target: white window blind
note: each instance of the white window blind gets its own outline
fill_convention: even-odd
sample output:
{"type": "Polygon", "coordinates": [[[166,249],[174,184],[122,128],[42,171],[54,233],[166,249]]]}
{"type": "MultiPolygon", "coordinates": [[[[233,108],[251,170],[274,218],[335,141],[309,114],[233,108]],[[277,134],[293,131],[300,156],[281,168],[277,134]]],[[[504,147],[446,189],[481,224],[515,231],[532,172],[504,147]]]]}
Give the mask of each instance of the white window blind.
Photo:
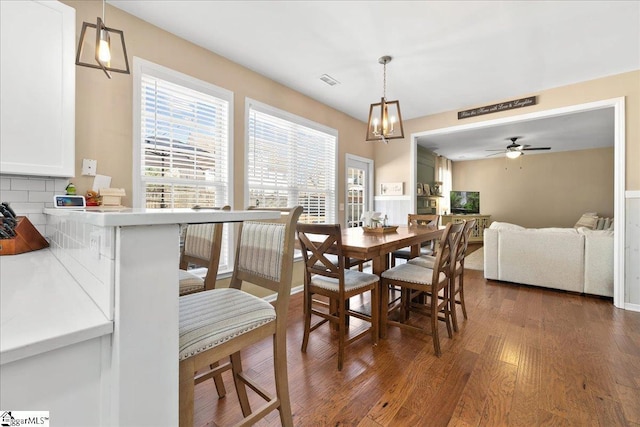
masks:
{"type": "Polygon", "coordinates": [[[221,206],[229,202],[229,101],[143,73],[141,77],[141,111],[140,178],[144,200],[143,206],[150,208],[183,208],[195,205],[208,206],[221,206]]]}
{"type": "Polygon", "coordinates": [[[313,223],[335,223],[336,189],[336,172],[337,132],[333,130],[324,131],[321,126],[270,107],[250,102],[248,115],[247,178],[249,204],[267,207],[283,207],[301,205],[305,209],[299,221],[313,223]]]}
{"type": "MultiPolygon", "coordinates": [[[[233,92],[159,65],[134,57],[134,89],[133,194],[135,207],[160,208],[189,208],[195,205],[220,207],[232,203],[232,158],[231,147],[233,123],[233,92]]],[[[227,272],[231,269],[230,262],[233,251],[233,229],[225,225],[222,243],[219,273],[227,272]]]]}

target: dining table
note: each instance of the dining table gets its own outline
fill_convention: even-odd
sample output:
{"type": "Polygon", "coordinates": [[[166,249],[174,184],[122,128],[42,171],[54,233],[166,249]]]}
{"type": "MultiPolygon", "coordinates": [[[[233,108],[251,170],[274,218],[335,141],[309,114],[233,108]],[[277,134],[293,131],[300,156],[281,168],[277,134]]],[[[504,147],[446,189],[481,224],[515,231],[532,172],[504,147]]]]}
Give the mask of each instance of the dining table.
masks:
{"type": "Polygon", "coordinates": [[[372,273],[379,276],[388,268],[389,256],[392,252],[407,247],[411,247],[411,257],[418,257],[421,245],[426,242],[439,239],[444,231],[444,227],[429,226],[425,225],[413,226],[402,225],[392,232],[376,231],[366,231],[360,227],[343,228],[342,233],[342,242],[343,256],[363,260],[372,260],[372,273]]]}

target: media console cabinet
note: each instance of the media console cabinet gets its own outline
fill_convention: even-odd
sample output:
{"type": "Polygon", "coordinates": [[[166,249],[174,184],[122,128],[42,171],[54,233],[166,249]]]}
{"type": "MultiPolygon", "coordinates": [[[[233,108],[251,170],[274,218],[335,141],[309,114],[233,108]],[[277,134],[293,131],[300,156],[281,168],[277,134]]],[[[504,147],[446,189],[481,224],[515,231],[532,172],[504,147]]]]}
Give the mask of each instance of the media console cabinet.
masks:
{"type": "Polygon", "coordinates": [[[441,215],[441,222],[443,226],[444,226],[451,222],[456,223],[464,222],[466,220],[476,219],[476,223],[474,227],[471,232],[471,235],[469,241],[472,242],[483,242],[484,229],[489,227],[491,222],[490,217],[492,215],[460,214],[450,214],[448,215],[441,215]]]}

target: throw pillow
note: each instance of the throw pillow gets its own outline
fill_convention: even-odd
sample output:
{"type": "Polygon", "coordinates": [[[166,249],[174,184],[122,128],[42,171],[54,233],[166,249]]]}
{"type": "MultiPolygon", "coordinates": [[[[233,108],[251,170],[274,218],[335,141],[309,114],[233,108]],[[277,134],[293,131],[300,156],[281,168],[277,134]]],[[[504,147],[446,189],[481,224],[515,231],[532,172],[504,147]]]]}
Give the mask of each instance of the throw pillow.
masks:
{"type": "Polygon", "coordinates": [[[574,226],[574,228],[585,227],[592,229],[594,229],[597,223],[597,219],[598,219],[597,215],[594,213],[584,213],[578,221],[574,226]]]}
{"type": "Polygon", "coordinates": [[[598,217],[596,224],[594,228],[596,230],[602,230],[604,229],[604,225],[605,219],[601,217],[598,217]]]}

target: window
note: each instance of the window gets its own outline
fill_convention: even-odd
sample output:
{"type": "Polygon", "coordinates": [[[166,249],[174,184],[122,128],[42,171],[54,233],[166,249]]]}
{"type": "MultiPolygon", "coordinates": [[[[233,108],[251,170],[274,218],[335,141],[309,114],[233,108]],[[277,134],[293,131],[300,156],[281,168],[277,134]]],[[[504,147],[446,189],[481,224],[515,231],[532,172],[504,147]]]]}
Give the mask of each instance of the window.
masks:
{"type": "Polygon", "coordinates": [[[305,209],[299,221],[311,223],[334,223],[336,218],[336,174],[337,152],[337,131],[291,114],[252,100],[247,100],[247,184],[248,204],[266,207],[283,207],[301,205],[305,209]]]}
{"type": "MultiPolygon", "coordinates": [[[[158,208],[189,208],[195,205],[208,206],[220,206],[231,204],[232,184],[231,157],[233,93],[205,82],[138,58],[134,58],[134,133],[133,202],[135,207],[158,208]]],[[[232,236],[225,226],[219,271],[228,271],[232,236]]]]}
{"type": "Polygon", "coordinates": [[[188,208],[197,204],[203,206],[221,206],[229,203],[230,187],[230,156],[232,93],[210,84],[148,62],[139,60],[136,78],[138,92],[136,98],[137,103],[134,107],[139,116],[134,122],[137,126],[134,147],[134,198],[137,207],[158,208],[188,208]]]}

